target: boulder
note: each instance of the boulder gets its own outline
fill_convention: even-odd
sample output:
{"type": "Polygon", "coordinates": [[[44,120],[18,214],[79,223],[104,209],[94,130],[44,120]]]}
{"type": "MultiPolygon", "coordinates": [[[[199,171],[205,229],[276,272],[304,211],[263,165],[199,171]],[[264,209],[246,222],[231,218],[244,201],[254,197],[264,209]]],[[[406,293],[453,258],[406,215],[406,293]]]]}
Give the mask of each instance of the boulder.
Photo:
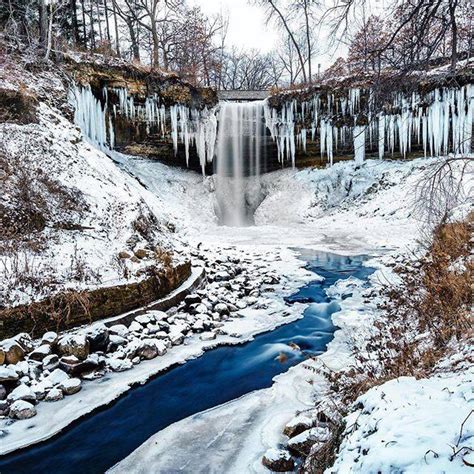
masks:
{"type": "Polygon", "coordinates": [[[93,357],[89,357],[83,361],[78,359],[74,356],[65,356],[60,359],[59,368],[65,372],[70,375],[79,375],[85,372],[89,372],[98,368],[99,365],[97,360],[93,357]]]}
{"type": "Polygon", "coordinates": [[[141,346],[137,352],[140,357],[147,360],[152,359],[158,356],[164,355],[166,352],[166,348],[165,344],[161,341],[150,339],[144,339],[141,346]]]}
{"type": "Polygon", "coordinates": [[[25,384],[22,384],[17,387],[7,396],[7,401],[14,402],[18,400],[23,400],[32,402],[36,402],[36,396],[33,390],[25,384]]]}
{"type": "Polygon", "coordinates": [[[20,420],[32,418],[36,415],[36,410],[34,406],[30,403],[26,401],[22,400],[15,401],[10,407],[9,414],[10,418],[15,418],[20,420]]]}
{"type": "Polygon", "coordinates": [[[4,354],[5,358],[4,363],[9,364],[16,364],[24,359],[25,355],[25,350],[16,340],[12,339],[6,339],[1,342],[0,347],[4,354]]]}
{"type": "Polygon", "coordinates": [[[294,469],[294,461],[288,451],[279,449],[268,449],[265,453],[262,459],[262,464],[269,469],[274,472],[292,472],[294,469]]]}
{"type": "Polygon", "coordinates": [[[82,387],[81,386],[81,380],[77,378],[71,378],[60,383],[58,387],[61,391],[62,390],[65,395],[72,395],[80,391],[82,387]]]}
{"type": "Polygon", "coordinates": [[[130,331],[141,332],[143,331],[143,326],[139,323],[136,321],[134,321],[130,324],[129,329],[130,331]]]}
{"type": "Polygon", "coordinates": [[[60,338],[57,345],[60,355],[73,355],[82,360],[87,358],[89,354],[90,349],[90,345],[85,335],[81,334],[72,334],[70,335],[66,335],[60,338]]]}
{"type": "Polygon", "coordinates": [[[118,255],[120,259],[129,259],[131,256],[131,254],[126,251],[120,251],[118,255]]]}
{"type": "Polygon", "coordinates": [[[132,362],[128,359],[124,359],[124,360],[113,358],[111,358],[107,359],[107,364],[113,372],[120,372],[131,369],[133,366],[132,362]]]}
{"type": "Polygon", "coordinates": [[[20,333],[13,337],[13,340],[17,342],[23,349],[25,353],[28,353],[32,351],[35,347],[35,345],[31,337],[28,333],[20,333]]]}
{"type": "Polygon", "coordinates": [[[214,281],[219,282],[227,281],[231,279],[231,275],[226,271],[218,271],[214,276],[214,281]]]}
{"type": "Polygon", "coordinates": [[[230,313],[229,309],[227,305],[223,303],[219,303],[214,306],[214,311],[218,313],[220,315],[227,315],[230,313]]]}
{"type": "Polygon", "coordinates": [[[91,352],[99,352],[97,351],[106,352],[109,341],[109,330],[103,323],[99,323],[92,326],[87,332],[87,339],[89,343],[89,347],[91,352]]]}
{"type": "Polygon", "coordinates": [[[109,342],[106,353],[107,352],[115,352],[118,348],[126,345],[128,340],[123,337],[118,335],[112,334],[109,338],[109,342]]]}
{"type": "Polygon", "coordinates": [[[51,355],[51,346],[48,344],[43,344],[37,348],[30,353],[29,356],[30,359],[40,362],[47,356],[51,355]]]}
{"type": "Polygon", "coordinates": [[[193,332],[203,332],[204,330],[204,325],[202,320],[198,320],[193,324],[192,328],[193,332]]]}
{"type": "Polygon", "coordinates": [[[201,334],[200,339],[203,341],[208,341],[216,339],[216,334],[212,332],[208,332],[201,334]]]}
{"type": "Polygon", "coordinates": [[[157,310],[153,310],[146,313],[148,314],[154,318],[156,322],[164,322],[164,320],[168,318],[168,316],[165,312],[157,310]]]}
{"type": "Polygon", "coordinates": [[[290,439],[288,443],[288,447],[290,451],[295,453],[299,455],[307,456],[312,448],[316,443],[323,444],[329,440],[330,436],[330,432],[328,428],[324,427],[317,427],[304,431],[298,435],[290,439]]]}
{"type": "Polygon", "coordinates": [[[36,396],[37,400],[41,400],[45,398],[46,394],[49,390],[53,388],[53,384],[48,380],[46,379],[32,386],[32,390],[33,390],[36,396]]]}
{"type": "Polygon", "coordinates": [[[182,344],[183,341],[185,336],[180,332],[178,331],[171,331],[168,336],[170,340],[172,345],[174,346],[182,344]]]}
{"type": "Polygon", "coordinates": [[[10,404],[8,401],[4,400],[3,400],[1,401],[0,402],[0,416],[7,416],[9,412],[10,408],[10,404]]]}
{"type": "Polygon", "coordinates": [[[56,332],[52,331],[48,331],[43,335],[42,340],[41,339],[42,344],[46,344],[53,345],[57,342],[58,338],[58,334],[56,332]]]}
{"type": "Polygon", "coordinates": [[[193,304],[199,303],[201,302],[201,298],[199,295],[195,294],[190,294],[192,295],[187,295],[184,300],[187,306],[189,306],[193,304]]]}
{"type": "Polygon", "coordinates": [[[138,315],[134,320],[143,326],[145,326],[150,323],[154,319],[151,315],[147,314],[141,314],[143,315],[138,315]]]}
{"type": "Polygon", "coordinates": [[[6,355],[4,349],[2,348],[0,348],[0,365],[4,364],[6,359],[6,355]]]}
{"type": "Polygon", "coordinates": [[[147,257],[148,253],[147,249],[139,248],[134,251],[135,258],[142,259],[147,257]]]}
{"type": "Polygon", "coordinates": [[[52,354],[45,357],[42,362],[43,364],[43,369],[46,370],[52,371],[57,368],[59,367],[59,358],[56,354],[52,354]]]}
{"type": "Polygon", "coordinates": [[[59,369],[55,369],[52,373],[47,376],[45,380],[48,380],[54,387],[54,385],[58,385],[63,382],[69,378],[68,374],[62,370],[58,368],[59,369]]]}
{"type": "Polygon", "coordinates": [[[1,366],[0,369],[0,383],[10,382],[14,382],[18,381],[20,376],[19,375],[16,371],[9,367],[1,366]]]}
{"type": "Polygon", "coordinates": [[[295,417],[287,423],[283,431],[284,434],[290,438],[292,438],[307,430],[308,430],[314,426],[315,422],[312,418],[309,417],[304,414],[300,414],[295,417]]]}
{"type": "Polygon", "coordinates": [[[4,400],[5,399],[7,395],[7,391],[5,387],[4,386],[0,384],[0,400],[4,400]]]}
{"type": "Polygon", "coordinates": [[[64,398],[64,395],[61,389],[57,388],[52,388],[46,395],[44,399],[47,402],[51,402],[58,401],[64,398]]]}

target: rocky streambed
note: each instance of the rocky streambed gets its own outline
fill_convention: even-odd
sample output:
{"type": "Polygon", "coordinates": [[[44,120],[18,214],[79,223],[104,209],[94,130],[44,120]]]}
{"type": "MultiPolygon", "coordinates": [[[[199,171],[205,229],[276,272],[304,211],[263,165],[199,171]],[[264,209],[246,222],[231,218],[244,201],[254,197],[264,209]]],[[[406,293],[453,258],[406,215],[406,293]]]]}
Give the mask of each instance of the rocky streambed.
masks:
{"type": "MultiPolygon", "coordinates": [[[[19,472],[29,466],[37,472],[47,472],[53,464],[58,472],[71,472],[70,457],[77,457],[77,472],[101,472],[122,459],[153,434],[174,422],[257,389],[270,386],[274,376],[303,360],[309,355],[322,353],[336,328],[331,324],[331,314],[338,310],[338,305],[327,296],[325,289],[339,279],[355,275],[364,278],[371,272],[363,266],[363,258],[335,257],[328,260],[323,253],[312,260],[313,281],[291,298],[278,312],[287,311],[289,324],[257,337],[252,342],[242,345],[215,349],[130,391],[115,404],[103,411],[85,419],[68,431],[46,443],[2,458],[0,467],[11,472],[19,472]],[[301,311],[299,302],[312,303],[304,313],[304,318],[291,323],[291,304],[301,311]]],[[[230,249],[226,249],[212,259],[197,252],[193,258],[200,259],[207,269],[209,282],[206,288],[188,296],[181,304],[166,313],[151,311],[137,317],[128,325],[113,325],[109,328],[99,325],[58,336],[52,347],[54,352],[60,352],[59,347],[80,348],[86,352],[65,355],[55,354],[60,365],[51,369],[43,367],[36,381],[31,377],[16,381],[17,386],[7,396],[7,404],[11,407],[11,394],[20,389],[36,395],[20,402],[30,404],[29,409],[41,411],[41,405],[56,394],[66,395],[64,383],[78,390],[93,378],[99,381],[112,371],[129,370],[151,358],[159,359],[167,351],[173,351],[173,344],[185,344],[195,338],[216,340],[216,345],[222,332],[232,332],[237,326],[232,322],[251,318],[251,311],[272,312],[271,300],[266,299],[266,294],[274,295],[273,289],[281,290],[280,276],[269,264],[284,266],[274,252],[256,255],[230,249]],[[76,374],[66,365],[89,365],[93,359],[100,365],[76,374]],[[37,395],[39,384],[47,385],[44,397],[37,395]],[[96,344],[107,340],[106,350],[97,350],[96,344]]],[[[3,434],[7,440],[10,427],[28,420],[14,422],[15,414],[4,420],[3,434]]],[[[32,365],[31,356],[27,355],[21,365],[32,365]]],[[[44,340],[35,343],[41,347],[47,345],[44,340]]],[[[14,372],[14,366],[10,365],[5,368],[14,372]]]]}

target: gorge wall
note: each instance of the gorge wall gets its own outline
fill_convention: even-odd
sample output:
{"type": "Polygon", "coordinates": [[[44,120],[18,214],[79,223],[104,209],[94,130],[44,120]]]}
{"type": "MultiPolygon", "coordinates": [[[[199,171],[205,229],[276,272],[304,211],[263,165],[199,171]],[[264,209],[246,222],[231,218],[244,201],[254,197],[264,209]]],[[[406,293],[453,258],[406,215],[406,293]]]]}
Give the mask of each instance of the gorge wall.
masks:
{"type": "MultiPolygon", "coordinates": [[[[218,155],[220,128],[229,124],[228,102],[219,103],[214,90],[193,87],[173,75],[154,72],[133,66],[107,65],[80,62],[74,65],[75,85],[71,88],[70,101],[75,109],[75,119],[89,139],[102,148],[113,148],[128,154],[147,156],[171,164],[190,168],[205,174],[212,174],[227,169],[227,175],[232,176],[234,167],[239,175],[250,176],[288,166],[325,166],[339,160],[352,159],[361,162],[367,158],[403,158],[471,153],[474,106],[473,68],[468,63],[453,76],[441,70],[424,78],[414,77],[397,83],[389,76],[383,77],[347,78],[297,90],[275,92],[266,101],[259,101],[261,113],[252,117],[252,130],[258,130],[258,156],[262,156],[257,171],[251,160],[257,155],[246,145],[228,151],[233,153],[234,165],[218,164],[217,160],[227,160],[221,151],[218,155]]],[[[233,134],[248,130],[250,118],[244,114],[240,118],[246,123],[225,132],[233,134]]],[[[235,113],[243,110],[236,104],[235,113]]]]}

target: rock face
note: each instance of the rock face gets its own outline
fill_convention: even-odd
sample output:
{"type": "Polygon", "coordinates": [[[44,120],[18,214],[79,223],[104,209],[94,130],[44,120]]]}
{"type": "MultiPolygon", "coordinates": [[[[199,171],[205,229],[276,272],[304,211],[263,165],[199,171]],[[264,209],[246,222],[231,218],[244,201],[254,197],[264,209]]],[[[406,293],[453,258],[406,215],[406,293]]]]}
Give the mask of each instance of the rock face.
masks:
{"type": "Polygon", "coordinates": [[[269,449],[265,454],[262,459],[262,464],[269,469],[274,472],[284,472],[293,471],[294,467],[294,462],[289,452],[284,450],[274,449],[269,449]]]}
{"type": "Polygon", "coordinates": [[[16,401],[10,406],[9,415],[11,418],[15,418],[21,420],[31,418],[36,415],[36,409],[31,403],[21,400],[16,401]]]}
{"type": "Polygon", "coordinates": [[[74,356],[81,360],[86,359],[89,354],[90,347],[89,342],[84,335],[76,334],[78,335],[66,335],[59,339],[58,344],[58,350],[61,355],[65,355],[74,356]]]}
{"type": "Polygon", "coordinates": [[[52,296],[44,300],[27,305],[20,305],[13,308],[0,309],[0,321],[3,325],[3,333],[8,336],[13,335],[21,331],[27,331],[37,334],[50,329],[57,324],[50,318],[50,308],[53,306],[64,312],[64,318],[60,328],[62,330],[71,328],[79,325],[125,313],[145,305],[162,297],[174,290],[191,275],[191,262],[187,261],[165,270],[149,278],[129,284],[95,289],[87,292],[89,306],[86,310],[79,304],[64,309],[63,294],[52,296]]]}

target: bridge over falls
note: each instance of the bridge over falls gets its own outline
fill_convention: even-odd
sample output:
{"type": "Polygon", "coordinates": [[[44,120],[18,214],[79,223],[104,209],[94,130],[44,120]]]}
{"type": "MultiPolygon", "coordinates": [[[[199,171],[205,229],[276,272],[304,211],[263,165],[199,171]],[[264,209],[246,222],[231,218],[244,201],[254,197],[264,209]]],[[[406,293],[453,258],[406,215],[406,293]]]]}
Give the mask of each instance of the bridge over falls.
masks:
{"type": "Polygon", "coordinates": [[[219,100],[230,101],[254,101],[266,99],[270,94],[270,90],[221,90],[217,92],[219,100]]]}

